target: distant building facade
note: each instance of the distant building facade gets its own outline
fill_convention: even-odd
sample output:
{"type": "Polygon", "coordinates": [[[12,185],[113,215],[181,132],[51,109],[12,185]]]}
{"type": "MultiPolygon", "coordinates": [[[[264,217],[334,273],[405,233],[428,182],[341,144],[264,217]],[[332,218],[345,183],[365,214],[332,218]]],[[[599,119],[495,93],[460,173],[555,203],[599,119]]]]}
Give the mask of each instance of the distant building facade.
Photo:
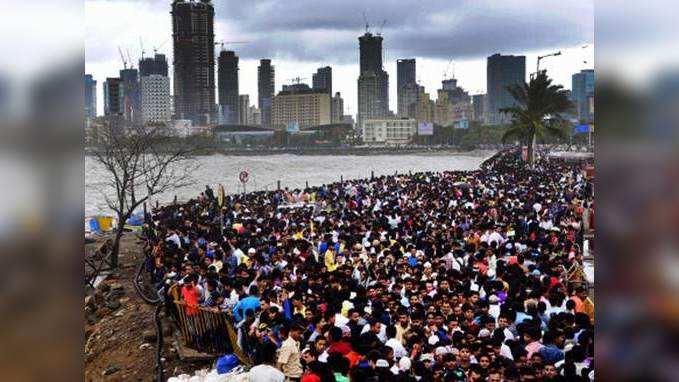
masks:
{"type": "Polygon", "coordinates": [[[261,113],[261,126],[270,127],[272,123],[272,105],[275,89],[275,69],[270,59],[262,59],[258,68],[258,107],[261,113]]]}
{"type": "Polygon", "coordinates": [[[249,95],[245,94],[246,95],[239,95],[239,119],[238,124],[242,125],[246,125],[250,124],[249,119],[249,108],[250,106],[249,95]]]}
{"type": "Polygon", "coordinates": [[[221,51],[218,60],[218,83],[219,105],[226,124],[239,124],[239,77],[238,73],[239,69],[238,65],[239,57],[232,51],[221,51]]]}
{"type": "Polygon", "coordinates": [[[215,111],[215,84],[214,8],[210,0],[192,1],[175,0],[172,4],[172,11],[174,62],[174,109],[177,119],[190,119],[195,124],[205,125],[213,122],[215,111]]]}
{"type": "Polygon", "coordinates": [[[123,84],[124,112],[125,120],[128,126],[135,125],[139,125],[141,122],[141,99],[139,79],[138,74],[138,70],[133,68],[120,70],[120,78],[123,84]]]}
{"type": "Polygon", "coordinates": [[[481,124],[485,124],[486,96],[485,94],[478,94],[472,96],[473,112],[473,116],[472,120],[480,123],[481,124]]]}
{"type": "Polygon", "coordinates": [[[316,73],[312,74],[312,88],[317,91],[323,90],[327,92],[330,97],[332,97],[332,68],[329,66],[325,66],[327,67],[318,68],[316,73]]]}
{"type": "Polygon", "coordinates": [[[588,69],[572,75],[572,98],[575,105],[576,113],[578,120],[588,123],[592,123],[594,121],[593,104],[595,85],[595,73],[593,69],[588,69]]]}
{"type": "Polygon", "coordinates": [[[164,123],[171,120],[170,78],[166,76],[155,74],[142,77],[141,84],[142,124],[155,123],[164,123]]]}
{"type": "Polygon", "coordinates": [[[291,123],[296,124],[300,128],[329,124],[331,123],[331,101],[329,96],[325,90],[314,90],[303,84],[289,86],[284,86],[284,90],[278,93],[273,99],[272,114],[272,127],[283,130],[291,123]]]}
{"type": "Polygon", "coordinates": [[[511,107],[516,103],[507,89],[510,86],[525,83],[526,73],[526,60],[525,56],[518,56],[496,54],[488,57],[487,62],[487,123],[492,125],[507,123],[510,121],[510,117],[504,113],[499,112],[503,108],[511,107]]]}
{"type": "Polygon", "coordinates": [[[408,117],[408,108],[412,103],[417,102],[417,95],[419,92],[417,88],[416,75],[416,59],[399,59],[397,62],[397,115],[400,117],[408,117]]]}
{"type": "Polygon", "coordinates": [[[362,124],[362,132],[363,142],[369,144],[377,143],[391,145],[402,145],[409,144],[417,132],[418,120],[412,119],[377,119],[365,120],[362,124]]]}
{"type": "Polygon", "coordinates": [[[93,79],[93,76],[89,74],[84,74],[84,108],[85,126],[89,128],[97,115],[97,81],[93,79]]]}
{"type": "Polygon", "coordinates": [[[336,92],[332,99],[331,110],[331,123],[342,123],[342,117],[344,114],[344,101],[341,96],[340,92],[336,92]]]}
{"type": "Polygon", "coordinates": [[[419,90],[418,101],[409,105],[409,110],[408,114],[413,118],[419,122],[425,122],[430,123],[435,121],[436,113],[436,107],[435,102],[431,100],[429,93],[426,92],[424,86],[419,86],[419,90]]]}
{"type": "Polygon", "coordinates": [[[107,116],[124,114],[124,91],[122,82],[120,78],[107,78],[104,84],[103,90],[104,98],[104,115],[107,116]]]}
{"type": "Polygon", "coordinates": [[[358,81],[358,122],[360,126],[364,120],[382,118],[390,115],[389,108],[389,87],[388,83],[389,79],[387,72],[383,69],[382,56],[382,36],[376,35],[367,32],[359,37],[360,59],[360,71],[358,81]]]}

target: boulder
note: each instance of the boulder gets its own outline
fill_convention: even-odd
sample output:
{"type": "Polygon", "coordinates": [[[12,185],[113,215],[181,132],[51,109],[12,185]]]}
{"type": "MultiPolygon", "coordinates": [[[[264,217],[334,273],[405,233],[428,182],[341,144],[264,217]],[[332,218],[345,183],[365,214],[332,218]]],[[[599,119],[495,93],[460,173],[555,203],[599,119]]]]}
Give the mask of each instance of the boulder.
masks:
{"type": "Polygon", "coordinates": [[[92,310],[90,311],[93,311],[97,309],[97,304],[95,298],[92,296],[86,296],[84,300],[84,305],[86,309],[88,308],[92,310]]]}
{"type": "Polygon", "coordinates": [[[103,377],[104,376],[111,375],[119,371],[120,369],[120,368],[114,365],[112,365],[108,367],[102,372],[103,377]]]}
{"type": "Polygon", "coordinates": [[[104,293],[110,291],[111,288],[109,284],[107,283],[102,282],[98,284],[96,289],[101,292],[104,293]]]}
{"type": "Polygon", "coordinates": [[[113,311],[114,310],[116,310],[121,307],[121,303],[117,300],[110,300],[106,302],[106,307],[107,307],[113,311]]]}
{"type": "Polygon", "coordinates": [[[117,290],[112,290],[106,294],[104,296],[106,300],[109,300],[118,299],[126,295],[126,292],[123,290],[115,289],[117,290]]]}
{"type": "Polygon", "coordinates": [[[147,342],[153,342],[157,340],[156,330],[153,330],[149,329],[144,331],[142,335],[143,340],[147,342]]]}

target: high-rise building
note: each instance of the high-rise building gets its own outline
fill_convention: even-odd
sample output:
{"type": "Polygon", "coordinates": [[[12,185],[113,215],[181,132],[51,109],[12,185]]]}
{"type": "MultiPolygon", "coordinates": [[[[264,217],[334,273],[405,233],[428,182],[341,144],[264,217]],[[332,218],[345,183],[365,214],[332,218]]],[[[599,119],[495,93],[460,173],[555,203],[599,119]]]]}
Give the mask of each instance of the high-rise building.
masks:
{"type": "Polygon", "coordinates": [[[331,100],[325,89],[321,90],[313,90],[303,83],[290,86],[284,86],[283,91],[279,92],[273,99],[272,114],[272,127],[279,129],[285,129],[290,123],[294,123],[300,128],[322,125],[331,123],[331,100]]]}
{"type": "Polygon", "coordinates": [[[485,114],[486,94],[478,94],[472,96],[473,110],[473,120],[482,124],[486,123],[485,122],[485,114]]]}
{"type": "Polygon", "coordinates": [[[501,113],[500,109],[514,106],[515,102],[512,96],[507,89],[510,86],[525,83],[526,73],[526,60],[525,56],[519,56],[495,54],[487,58],[487,123],[495,125],[509,122],[510,118],[506,113],[501,113]]]}
{"type": "Polygon", "coordinates": [[[416,69],[416,59],[399,59],[397,62],[397,98],[398,102],[397,109],[397,113],[399,117],[408,117],[408,106],[418,100],[412,96],[417,94],[416,69]]]}
{"type": "Polygon", "coordinates": [[[258,105],[261,115],[261,125],[267,127],[271,126],[272,120],[271,110],[275,89],[275,68],[271,64],[271,59],[262,59],[258,68],[258,105]]]}
{"type": "Polygon", "coordinates": [[[225,123],[230,124],[239,124],[239,100],[238,63],[239,59],[233,51],[221,51],[218,60],[218,82],[219,104],[225,119],[225,123]]]}
{"type": "Polygon", "coordinates": [[[593,69],[586,69],[572,75],[572,98],[574,102],[578,119],[583,122],[590,123],[594,121],[594,114],[589,105],[593,103],[595,84],[595,73],[593,69]]]}
{"type": "Polygon", "coordinates": [[[174,105],[176,117],[180,119],[190,119],[196,124],[211,124],[215,113],[215,94],[214,21],[214,8],[210,0],[192,1],[175,0],[172,4],[172,11],[174,54],[174,105]]]}
{"type": "Polygon", "coordinates": [[[124,110],[125,122],[129,125],[137,125],[141,123],[141,102],[138,73],[138,70],[133,68],[120,70],[120,78],[123,84],[124,110]]]}
{"type": "Polygon", "coordinates": [[[358,120],[359,128],[364,120],[386,117],[390,115],[389,109],[388,74],[383,68],[382,63],[382,36],[376,35],[367,32],[359,37],[360,57],[360,74],[358,80],[358,120]]]}
{"type": "Polygon", "coordinates": [[[168,77],[168,65],[166,57],[164,54],[155,54],[155,57],[149,57],[139,60],[139,73],[141,79],[146,76],[155,75],[159,75],[163,76],[168,77]]]}
{"type": "Polygon", "coordinates": [[[97,111],[97,81],[93,79],[93,76],[89,74],[84,74],[84,109],[85,123],[88,128],[96,117],[97,111]]]}
{"type": "Polygon", "coordinates": [[[123,84],[120,78],[107,78],[104,84],[103,90],[104,92],[104,114],[107,116],[124,114],[124,95],[123,84]]]}
{"type": "Polygon", "coordinates": [[[334,97],[332,98],[331,113],[331,123],[341,123],[344,112],[344,101],[341,96],[340,92],[336,92],[334,97]]]}
{"type": "Polygon", "coordinates": [[[170,78],[159,74],[153,74],[142,77],[141,82],[141,102],[142,124],[145,125],[149,123],[164,123],[171,120],[170,78]]]}
{"type": "Polygon", "coordinates": [[[325,90],[332,98],[332,68],[329,66],[325,66],[327,67],[318,68],[316,73],[313,74],[312,79],[312,86],[314,90],[325,90]]]}
{"type": "Polygon", "coordinates": [[[245,94],[246,95],[239,95],[239,119],[238,123],[241,125],[247,125],[253,123],[249,119],[249,107],[250,109],[249,95],[245,94]]]}

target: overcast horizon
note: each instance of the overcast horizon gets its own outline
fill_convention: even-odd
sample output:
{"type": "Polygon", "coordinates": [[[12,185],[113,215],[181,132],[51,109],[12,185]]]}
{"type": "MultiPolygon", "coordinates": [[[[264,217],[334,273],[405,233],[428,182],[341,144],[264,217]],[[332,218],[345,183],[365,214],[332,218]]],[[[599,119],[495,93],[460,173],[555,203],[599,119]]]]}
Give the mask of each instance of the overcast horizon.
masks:
{"type": "MultiPolygon", "coordinates": [[[[535,0],[505,1],[501,3],[484,0],[454,0],[444,4],[429,0],[413,1],[381,0],[368,3],[354,0],[330,1],[297,0],[292,4],[283,1],[259,0],[249,2],[213,1],[215,8],[215,41],[245,41],[249,43],[225,46],[240,57],[239,94],[249,94],[251,104],[257,103],[257,66],[260,58],[270,58],[276,70],[276,91],[296,77],[305,78],[304,82],[311,85],[311,76],[319,66],[333,67],[333,92],[340,92],[345,102],[345,114],[356,114],[358,66],[358,37],[365,32],[364,12],[372,33],[381,32],[384,38],[384,67],[389,74],[390,108],[396,112],[396,60],[402,58],[417,58],[417,79],[434,100],[444,74],[458,79],[458,84],[472,94],[485,93],[486,82],[486,58],[494,53],[526,55],[527,74],[534,71],[538,55],[561,50],[563,55],[542,60],[541,65],[556,82],[570,90],[572,74],[587,68],[593,68],[594,50],[594,9],[592,0],[550,5],[549,10],[535,0]]],[[[158,53],[167,54],[172,78],[172,57],[171,2],[166,0],[85,0],[86,27],[85,70],[97,80],[98,114],[103,114],[103,95],[102,84],[107,77],[116,77],[123,65],[118,52],[118,46],[132,57],[135,67],[141,55],[141,37],[146,56],[153,56],[153,47],[160,47],[158,53]]]]}

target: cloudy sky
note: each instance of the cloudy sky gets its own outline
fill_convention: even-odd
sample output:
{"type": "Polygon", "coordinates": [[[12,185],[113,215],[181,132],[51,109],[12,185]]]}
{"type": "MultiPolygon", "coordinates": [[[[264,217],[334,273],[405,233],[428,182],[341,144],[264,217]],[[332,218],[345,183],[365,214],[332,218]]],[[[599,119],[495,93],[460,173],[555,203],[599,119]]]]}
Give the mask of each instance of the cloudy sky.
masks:
{"type": "MultiPolygon", "coordinates": [[[[216,0],[215,41],[245,41],[249,43],[229,46],[240,56],[240,94],[250,94],[251,104],[257,97],[256,75],[259,58],[271,58],[276,68],[276,90],[296,77],[307,78],[311,83],[311,75],[319,66],[333,66],[333,91],[340,91],[345,100],[345,114],[356,114],[358,63],[358,38],[365,30],[364,13],[372,31],[384,34],[385,68],[390,76],[390,101],[392,110],[396,110],[396,58],[416,58],[418,80],[434,98],[444,73],[457,78],[459,84],[473,94],[486,92],[486,57],[495,53],[527,55],[528,72],[534,71],[537,55],[562,50],[562,56],[546,59],[541,64],[556,81],[570,89],[570,78],[573,73],[593,66],[594,14],[593,0],[573,0],[557,2],[526,0],[255,0],[246,1],[216,0]]],[[[93,74],[99,82],[99,114],[103,112],[101,83],[108,77],[115,77],[122,65],[118,52],[118,45],[136,61],[141,54],[140,37],[147,55],[152,55],[154,46],[172,58],[170,0],[85,0],[86,27],[85,36],[86,72],[93,74]]]]}

